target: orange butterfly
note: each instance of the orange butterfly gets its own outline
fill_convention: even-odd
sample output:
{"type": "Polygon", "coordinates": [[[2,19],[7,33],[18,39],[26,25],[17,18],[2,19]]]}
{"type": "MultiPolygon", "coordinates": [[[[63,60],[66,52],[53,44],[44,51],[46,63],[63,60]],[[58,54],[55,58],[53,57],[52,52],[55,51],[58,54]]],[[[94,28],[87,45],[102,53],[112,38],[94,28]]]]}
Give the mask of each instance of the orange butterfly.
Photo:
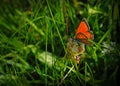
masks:
{"type": "Polygon", "coordinates": [[[75,38],[75,39],[79,41],[90,45],[92,43],[89,41],[94,39],[94,37],[92,31],[90,31],[90,28],[85,18],[83,18],[78,27],[76,31],[75,38]]]}

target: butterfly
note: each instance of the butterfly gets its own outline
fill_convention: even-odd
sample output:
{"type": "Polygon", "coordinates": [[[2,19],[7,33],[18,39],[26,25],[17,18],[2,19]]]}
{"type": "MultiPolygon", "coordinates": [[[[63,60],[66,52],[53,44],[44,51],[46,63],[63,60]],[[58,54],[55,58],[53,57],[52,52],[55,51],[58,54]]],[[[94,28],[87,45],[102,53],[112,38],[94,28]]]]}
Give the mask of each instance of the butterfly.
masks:
{"type": "Polygon", "coordinates": [[[87,19],[83,18],[78,27],[75,34],[75,40],[80,41],[78,42],[83,42],[83,43],[91,45],[92,44],[91,41],[92,40],[94,39],[94,35],[93,34],[91,30],[90,32],[90,28],[89,25],[86,20],[87,19]]]}

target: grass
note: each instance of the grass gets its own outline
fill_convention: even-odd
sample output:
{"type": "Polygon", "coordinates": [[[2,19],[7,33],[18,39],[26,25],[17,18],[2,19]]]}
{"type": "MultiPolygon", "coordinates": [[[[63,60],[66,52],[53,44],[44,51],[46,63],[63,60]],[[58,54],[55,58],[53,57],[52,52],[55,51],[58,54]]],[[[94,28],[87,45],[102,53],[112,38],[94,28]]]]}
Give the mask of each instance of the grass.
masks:
{"type": "Polygon", "coordinates": [[[11,86],[28,86],[37,85],[35,86],[42,85],[48,86],[50,85],[54,86],[58,85],[62,85],[69,86],[67,85],[80,86],[107,86],[117,86],[120,84],[119,81],[120,74],[119,73],[120,48],[119,47],[119,35],[117,31],[119,30],[119,16],[119,12],[118,8],[120,4],[116,1],[110,0],[104,1],[98,0],[86,1],[84,2],[76,0],[58,0],[60,1],[52,0],[41,0],[37,1],[33,0],[25,0],[27,1],[19,0],[16,1],[12,0],[2,0],[0,4],[0,61],[1,65],[0,66],[0,85],[11,86]],[[67,58],[69,56],[66,49],[68,37],[74,38],[76,29],[78,25],[82,18],[86,18],[94,34],[93,46],[85,45],[85,52],[83,56],[84,58],[80,58],[80,63],[78,64],[71,59],[67,58]]]}

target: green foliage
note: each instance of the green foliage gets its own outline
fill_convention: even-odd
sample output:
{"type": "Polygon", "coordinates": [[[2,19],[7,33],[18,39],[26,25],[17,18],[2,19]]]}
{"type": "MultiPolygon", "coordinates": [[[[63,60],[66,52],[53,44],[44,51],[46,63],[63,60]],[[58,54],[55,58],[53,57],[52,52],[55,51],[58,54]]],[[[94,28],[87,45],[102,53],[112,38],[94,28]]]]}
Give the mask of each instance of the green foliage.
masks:
{"type": "Polygon", "coordinates": [[[111,0],[88,0],[84,1],[74,0],[2,0],[0,3],[0,64],[1,62],[0,69],[0,85],[11,86],[17,85],[15,86],[50,85],[54,86],[58,85],[89,86],[116,86],[120,83],[118,81],[120,76],[119,71],[120,52],[119,45],[119,31],[120,26],[119,25],[120,21],[119,16],[119,8],[120,4],[118,0],[117,1],[111,0]],[[78,25],[82,18],[86,18],[94,34],[93,46],[86,45],[85,58],[80,60],[80,64],[77,64],[77,68],[75,67],[70,58],[66,58],[66,48],[67,36],[74,38],[76,29],[78,25]],[[65,33],[68,26],[68,34],[65,33]]]}

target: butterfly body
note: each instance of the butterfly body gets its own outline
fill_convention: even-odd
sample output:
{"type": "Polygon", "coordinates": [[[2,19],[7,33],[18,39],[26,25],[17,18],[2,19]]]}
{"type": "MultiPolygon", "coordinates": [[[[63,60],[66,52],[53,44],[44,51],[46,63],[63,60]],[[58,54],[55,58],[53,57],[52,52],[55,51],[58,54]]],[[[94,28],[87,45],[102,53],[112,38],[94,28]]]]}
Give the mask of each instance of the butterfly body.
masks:
{"type": "Polygon", "coordinates": [[[94,38],[92,31],[90,31],[90,28],[85,18],[83,18],[78,27],[75,34],[75,39],[78,41],[82,42],[86,44],[91,44],[90,40],[93,40],[94,38]]]}

